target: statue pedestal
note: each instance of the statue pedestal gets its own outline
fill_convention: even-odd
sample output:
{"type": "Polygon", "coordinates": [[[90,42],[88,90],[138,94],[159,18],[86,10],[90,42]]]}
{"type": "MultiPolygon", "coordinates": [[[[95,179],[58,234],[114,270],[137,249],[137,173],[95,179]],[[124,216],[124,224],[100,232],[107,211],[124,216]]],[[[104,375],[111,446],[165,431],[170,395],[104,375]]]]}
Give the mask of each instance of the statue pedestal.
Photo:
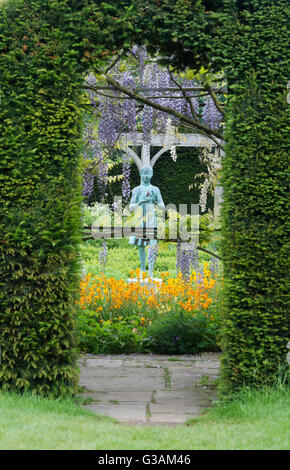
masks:
{"type": "Polygon", "coordinates": [[[139,286],[151,288],[154,287],[156,291],[160,287],[163,281],[162,279],[156,278],[144,278],[146,279],[138,278],[130,278],[125,281],[129,284],[133,283],[137,283],[141,285],[139,286]]]}

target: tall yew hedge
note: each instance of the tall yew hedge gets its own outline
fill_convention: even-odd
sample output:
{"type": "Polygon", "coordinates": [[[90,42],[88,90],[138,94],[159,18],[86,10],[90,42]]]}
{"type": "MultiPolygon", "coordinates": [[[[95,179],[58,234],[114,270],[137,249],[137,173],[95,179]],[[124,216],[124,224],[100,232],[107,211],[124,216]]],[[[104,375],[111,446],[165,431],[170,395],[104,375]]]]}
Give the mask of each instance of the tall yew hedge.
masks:
{"type": "Polygon", "coordinates": [[[111,2],[105,14],[98,9],[98,2],[42,0],[7,0],[0,6],[0,66],[1,88],[0,131],[0,338],[1,353],[0,384],[4,390],[25,390],[57,396],[74,392],[77,383],[74,300],[79,285],[78,246],[80,239],[80,176],[79,161],[83,110],[81,89],[85,71],[90,69],[91,60],[98,64],[104,62],[103,57],[109,56],[112,49],[125,42],[123,34],[124,26],[115,21],[121,2],[111,2]]]}
{"type": "Polygon", "coordinates": [[[283,376],[287,369],[286,357],[287,351],[286,346],[289,339],[289,213],[289,105],[286,99],[289,74],[289,32],[289,4],[284,1],[264,1],[241,2],[244,8],[237,13],[232,2],[227,2],[229,6],[229,15],[223,26],[224,53],[230,64],[224,63],[229,83],[230,99],[226,127],[227,142],[222,184],[224,188],[223,219],[223,249],[225,288],[224,293],[225,306],[222,335],[223,357],[221,375],[221,388],[224,392],[239,388],[244,384],[251,385],[273,384],[281,372],[283,376]]]}

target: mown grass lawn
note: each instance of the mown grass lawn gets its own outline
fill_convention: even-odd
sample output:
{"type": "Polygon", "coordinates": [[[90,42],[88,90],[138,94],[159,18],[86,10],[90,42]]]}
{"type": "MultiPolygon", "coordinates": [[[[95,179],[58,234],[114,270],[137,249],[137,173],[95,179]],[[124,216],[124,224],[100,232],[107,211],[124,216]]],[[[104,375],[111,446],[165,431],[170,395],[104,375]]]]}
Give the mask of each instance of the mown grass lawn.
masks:
{"type": "Polygon", "coordinates": [[[187,424],[174,427],[158,426],[130,426],[120,425],[110,418],[96,416],[89,411],[83,409],[72,400],[53,400],[27,395],[23,396],[5,393],[0,394],[0,449],[59,450],[63,449],[118,450],[212,450],[219,449],[234,450],[257,449],[265,450],[270,449],[282,450],[289,449],[290,423],[290,392],[283,386],[271,390],[255,391],[245,390],[230,403],[219,403],[210,409],[203,415],[187,424]]]}

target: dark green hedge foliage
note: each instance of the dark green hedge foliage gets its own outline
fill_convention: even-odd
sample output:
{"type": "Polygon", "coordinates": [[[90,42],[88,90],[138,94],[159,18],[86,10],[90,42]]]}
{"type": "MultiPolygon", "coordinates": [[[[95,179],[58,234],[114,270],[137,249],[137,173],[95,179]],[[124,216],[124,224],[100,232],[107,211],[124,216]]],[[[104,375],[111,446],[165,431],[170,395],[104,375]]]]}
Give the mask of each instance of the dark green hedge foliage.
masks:
{"type": "Polygon", "coordinates": [[[287,10],[284,2],[251,2],[251,12],[245,11],[240,17],[239,22],[230,21],[224,27],[225,51],[231,59],[232,70],[228,73],[232,90],[230,101],[226,135],[228,142],[224,161],[223,184],[224,188],[223,221],[223,248],[225,287],[225,308],[223,326],[222,390],[226,392],[241,387],[244,383],[249,385],[274,384],[279,372],[286,372],[286,345],[289,338],[289,141],[289,105],[286,100],[286,85],[289,78],[287,63],[287,10]]]}
{"type": "Polygon", "coordinates": [[[100,63],[118,43],[113,41],[115,34],[122,45],[125,41],[123,24],[114,21],[118,12],[113,1],[105,16],[97,9],[97,2],[36,0],[32,2],[7,0],[1,3],[0,18],[0,67],[1,89],[0,128],[0,339],[1,354],[0,385],[5,390],[25,390],[58,396],[74,392],[77,384],[77,374],[75,348],[76,325],[74,304],[79,282],[79,271],[77,253],[80,240],[80,202],[79,159],[82,122],[81,89],[84,73],[88,68],[89,59],[93,58],[100,63]]]}
{"type": "MultiPolygon", "coordinates": [[[[177,208],[179,204],[199,204],[200,189],[194,186],[189,190],[189,186],[203,181],[203,177],[195,180],[193,176],[207,171],[205,165],[202,165],[199,159],[199,150],[195,148],[177,148],[177,153],[178,157],[175,163],[170,156],[169,152],[164,153],[156,162],[153,169],[154,173],[151,183],[159,187],[165,204],[175,204],[177,208]]],[[[110,184],[107,190],[108,197],[105,199],[110,205],[113,201],[113,196],[122,195],[122,181],[117,181],[110,184]]],[[[135,163],[131,163],[130,182],[131,190],[140,184],[140,177],[138,169],[135,163]]],[[[97,180],[96,178],[94,193],[88,202],[91,204],[95,201],[101,201],[97,180]]],[[[122,174],[122,164],[120,163],[112,168],[109,175],[118,175],[122,174]]],[[[213,210],[213,196],[208,195],[208,202],[207,207],[213,210]]],[[[151,148],[151,156],[158,152],[159,148],[151,148]]],[[[190,212],[190,205],[188,209],[190,212]]]]}

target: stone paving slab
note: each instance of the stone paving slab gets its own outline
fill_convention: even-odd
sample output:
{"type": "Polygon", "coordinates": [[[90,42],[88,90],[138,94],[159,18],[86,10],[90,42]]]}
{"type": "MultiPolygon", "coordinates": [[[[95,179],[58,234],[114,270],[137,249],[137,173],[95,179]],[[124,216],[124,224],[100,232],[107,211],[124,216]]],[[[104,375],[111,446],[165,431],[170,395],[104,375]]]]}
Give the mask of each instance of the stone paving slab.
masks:
{"type": "Polygon", "coordinates": [[[192,415],[176,414],[156,414],[150,418],[150,424],[149,422],[146,424],[157,425],[181,425],[183,424],[189,419],[196,416],[196,414],[191,416],[192,415]]]}
{"type": "Polygon", "coordinates": [[[203,385],[202,379],[212,380],[218,377],[220,353],[207,353],[199,356],[188,355],[178,356],[170,356],[149,354],[145,355],[131,354],[133,355],[96,356],[88,354],[81,357],[79,361],[80,371],[80,384],[85,390],[80,396],[90,401],[84,407],[93,411],[98,414],[109,416],[116,419],[121,423],[135,425],[174,425],[183,424],[188,419],[198,415],[216,399],[216,393],[214,389],[203,385]]]}
{"type": "Polygon", "coordinates": [[[152,390],[144,391],[113,391],[109,391],[89,392],[85,392],[80,395],[84,398],[89,398],[96,402],[100,401],[100,402],[104,403],[109,402],[116,401],[119,403],[144,403],[146,404],[151,402],[152,396],[152,390]]]}
{"type": "Polygon", "coordinates": [[[150,412],[153,417],[157,414],[168,415],[182,415],[186,414],[194,416],[199,413],[200,409],[200,406],[193,406],[193,404],[187,404],[187,406],[182,403],[175,402],[175,403],[172,402],[168,404],[168,401],[167,403],[157,404],[150,404],[150,412]]]}
{"type": "Polygon", "coordinates": [[[107,368],[103,367],[98,367],[86,366],[86,377],[98,377],[103,378],[108,377],[108,378],[112,377],[117,378],[130,377],[133,379],[138,376],[153,378],[159,377],[163,376],[164,372],[162,368],[142,368],[142,372],[140,372],[140,367],[123,367],[113,368],[114,367],[107,368]]]}
{"type": "Polygon", "coordinates": [[[176,400],[176,398],[169,398],[161,400],[157,391],[156,403],[150,403],[150,410],[152,411],[156,410],[161,407],[171,411],[174,410],[176,411],[200,406],[202,407],[211,405],[211,401],[208,397],[200,395],[191,399],[187,397],[183,397],[179,400],[176,400]]]}
{"type": "Polygon", "coordinates": [[[181,401],[182,404],[187,404],[191,405],[195,403],[203,402],[209,400],[205,394],[205,390],[198,388],[192,388],[181,390],[158,390],[154,395],[154,403],[167,403],[170,408],[173,403],[181,401]]]}
{"type": "Polygon", "coordinates": [[[89,358],[87,359],[86,360],[86,366],[89,367],[96,367],[113,368],[117,368],[122,366],[124,360],[120,359],[111,360],[113,359],[96,358],[98,359],[93,358],[89,358]]]}
{"type": "Polygon", "coordinates": [[[138,404],[135,403],[130,405],[128,404],[122,404],[122,406],[115,404],[110,404],[96,403],[92,404],[86,405],[86,408],[98,414],[108,416],[116,419],[123,422],[125,421],[129,422],[132,421],[142,423],[146,422],[146,405],[138,404]]]}
{"type": "Polygon", "coordinates": [[[130,391],[134,390],[139,391],[149,391],[157,389],[163,388],[164,384],[162,377],[158,378],[152,378],[144,376],[136,377],[105,377],[103,378],[98,376],[88,377],[84,377],[82,374],[80,382],[80,385],[85,387],[90,390],[111,391],[130,391]]]}

